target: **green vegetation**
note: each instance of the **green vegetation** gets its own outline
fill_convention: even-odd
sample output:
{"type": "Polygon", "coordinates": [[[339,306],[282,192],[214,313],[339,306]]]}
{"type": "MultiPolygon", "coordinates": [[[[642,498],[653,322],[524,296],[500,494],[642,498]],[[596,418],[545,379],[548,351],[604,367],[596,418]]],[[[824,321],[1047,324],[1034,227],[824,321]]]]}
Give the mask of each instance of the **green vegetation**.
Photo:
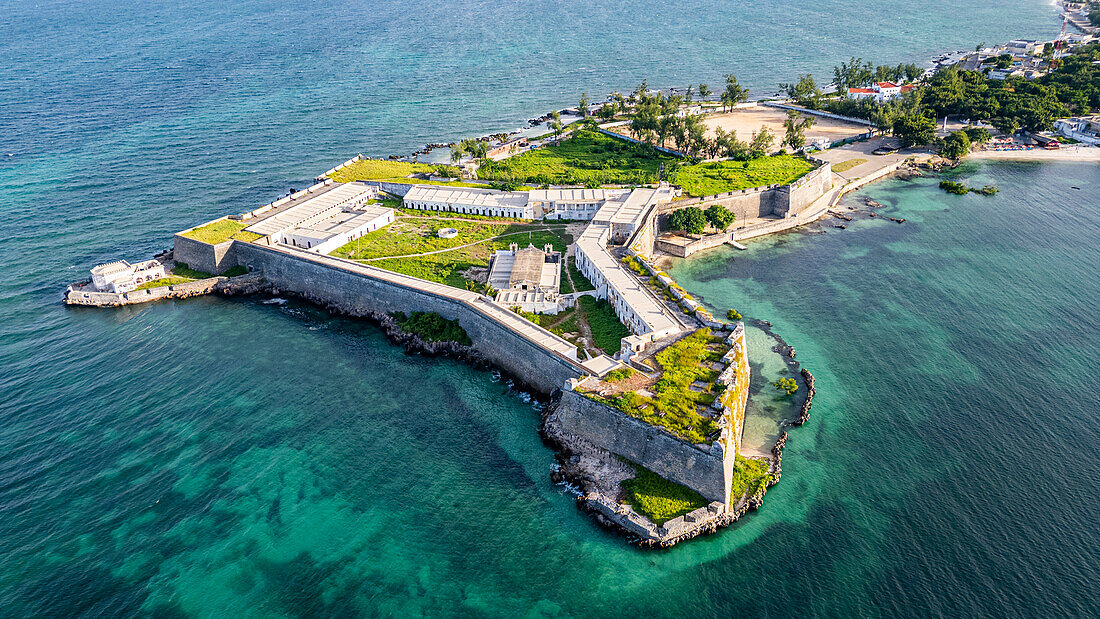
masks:
{"type": "Polygon", "coordinates": [[[969,192],[969,188],[964,184],[946,180],[939,183],[940,188],[949,193],[960,195],[965,195],[969,192]]]}
{"type": "Polygon", "coordinates": [[[619,261],[637,274],[643,276],[648,276],[649,272],[637,257],[633,256],[625,256],[619,261]]]}
{"type": "Polygon", "coordinates": [[[662,162],[673,163],[676,158],[659,152],[650,146],[632,143],[586,129],[574,131],[572,136],[555,145],[544,146],[498,162],[486,161],[478,171],[479,177],[490,180],[511,181],[538,184],[643,184],[656,182],[658,168],[662,162]]]}
{"type": "Polygon", "coordinates": [[[230,240],[252,241],[262,237],[261,235],[243,230],[250,224],[228,219],[222,219],[188,231],[182,234],[184,237],[210,244],[215,244],[230,240]]]}
{"type": "Polygon", "coordinates": [[[366,234],[333,251],[332,255],[351,259],[366,260],[376,258],[404,256],[454,248],[504,235],[499,241],[505,249],[509,243],[514,242],[525,248],[528,242],[540,248],[547,242],[553,243],[558,251],[563,251],[568,241],[564,241],[564,225],[552,226],[487,221],[465,221],[461,219],[403,217],[388,226],[366,234]],[[438,231],[445,228],[455,228],[458,232],[456,238],[439,238],[438,231]]]}
{"type": "Polygon", "coordinates": [[[626,380],[632,377],[636,372],[632,369],[628,367],[622,367],[606,374],[602,379],[605,382],[613,383],[626,380]]]}
{"type": "Polygon", "coordinates": [[[951,159],[960,159],[970,152],[971,144],[968,134],[964,131],[957,131],[946,138],[940,151],[941,156],[951,159]]]}
{"type": "Polygon", "coordinates": [[[452,341],[464,345],[468,345],[472,343],[466,331],[454,320],[448,320],[436,313],[422,312],[415,312],[407,316],[403,311],[390,314],[404,331],[418,336],[425,341],[452,341]]]}
{"type": "Polygon", "coordinates": [[[506,249],[512,241],[525,248],[529,243],[541,249],[548,242],[557,251],[563,252],[572,239],[562,225],[552,226],[486,221],[471,222],[449,219],[408,218],[402,217],[386,228],[370,233],[335,250],[332,255],[357,260],[369,260],[369,265],[427,280],[446,284],[457,288],[483,290],[482,280],[490,258],[496,250],[506,249]],[[439,228],[453,227],[460,231],[456,239],[440,239],[436,233],[439,228]],[[409,255],[445,249],[442,253],[421,256],[409,255]],[[503,234],[502,238],[490,239],[503,234]]]}
{"type": "Polygon", "coordinates": [[[936,125],[933,119],[916,112],[900,116],[893,122],[893,133],[900,141],[903,148],[928,144],[936,139],[936,125]]]}
{"type": "Polygon", "coordinates": [[[852,169],[867,162],[868,160],[864,158],[854,158],[839,163],[833,164],[832,169],[835,172],[841,173],[852,169]]]}
{"type": "Polygon", "coordinates": [[[400,179],[415,173],[433,173],[433,165],[399,161],[368,159],[361,159],[330,175],[332,179],[338,182],[349,182],[359,180],[371,180],[400,179]]]}
{"type": "Polygon", "coordinates": [[[569,275],[577,292],[582,292],[595,290],[595,286],[591,282],[576,266],[575,257],[569,257],[567,261],[567,267],[569,275]]]}
{"type": "Polygon", "coordinates": [[[587,395],[653,425],[663,427],[672,433],[694,443],[707,443],[709,435],[719,430],[716,422],[708,416],[700,415],[696,407],[709,404],[716,398],[712,386],[718,372],[703,366],[714,351],[708,350],[708,345],[712,343],[709,329],[701,329],[659,352],[654,356],[663,373],[653,388],[656,397],[646,397],[633,392],[606,397],[587,395]],[[691,386],[696,380],[708,384],[703,391],[692,391],[691,386]]]}
{"type": "Polygon", "coordinates": [[[777,390],[786,392],[787,395],[792,395],[797,392],[798,388],[799,388],[796,380],[792,378],[780,378],[773,383],[773,387],[777,390]]]}
{"type": "Polygon", "coordinates": [[[670,214],[667,219],[667,224],[670,230],[679,230],[684,231],[690,234],[702,234],[705,229],[707,223],[707,219],[703,211],[697,207],[692,206],[677,210],[670,214]]]}
{"type": "Polygon", "coordinates": [[[735,220],[737,216],[727,208],[719,204],[715,204],[708,207],[704,212],[707,220],[712,227],[720,231],[725,231],[735,220]]]}
{"type": "Polygon", "coordinates": [[[741,313],[734,309],[729,309],[727,313],[727,318],[731,320],[742,320],[742,316],[741,313]]]}
{"type": "Polygon", "coordinates": [[[599,299],[589,296],[579,297],[578,302],[591,331],[594,345],[610,355],[617,353],[621,348],[621,339],[630,335],[630,331],[620,322],[611,304],[606,299],[599,299]]]}
{"type": "MultiPolygon", "coordinates": [[[[954,67],[939,71],[929,78],[914,92],[896,101],[877,103],[871,100],[836,99],[822,103],[820,107],[831,112],[870,119],[880,129],[889,129],[905,116],[922,116],[930,119],[948,116],[989,122],[1000,131],[1011,134],[1021,129],[1032,131],[1049,130],[1054,119],[1073,113],[1083,115],[1100,106],[1100,49],[1100,43],[1094,42],[1075,49],[1072,55],[1057,61],[1057,65],[1047,75],[1031,80],[1016,76],[1001,80],[989,78],[986,73],[990,67],[982,71],[967,71],[954,67]]],[[[882,81],[883,67],[875,68],[855,58],[852,62],[835,68],[837,86],[841,90],[850,86],[865,86],[873,81],[882,81]]],[[[908,66],[900,66],[906,80],[914,80],[921,74],[909,71],[908,66]]],[[[931,142],[922,139],[912,144],[931,142]]],[[[969,134],[971,141],[975,143],[975,135],[969,134]]]]}
{"type": "Polygon", "coordinates": [[[624,491],[624,503],[630,505],[639,513],[658,525],[707,505],[708,501],[696,492],[686,487],[667,480],[639,465],[634,465],[636,476],[632,479],[624,480],[621,485],[624,491]]]}
{"type": "Polygon", "coordinates": [[[222,273],[223,276],[228,277],[234,277],[246,274],[248,272],[246,267],[238,265],[229,269],[222,273]]]}
{"type": "Polygon", "coordinates": [[[448,219],[457,219],[487,221],[513,223],[531,223],[534,221],[525,219],[471,214],[460,214],[450,211],[410,209],[400,208],[401,200],[383,200],[382,205],[396,209],[397,215],[424,218],[434,217],[448,219]]]}
{"type": "Polygon", "coordinates": [[[949,193],[960,195],[965,195],[972,192],[987,196],[993,195],[999,192],[998,188],[991,185],[987,185],[980,189],[974,189],[969,187],[964,184],[946,180],[940,182],[940,188],[949,193]]]}
{"type": "Polygon", "coordinates": [[[196,281],[190,278],[170,276],[141,284],[135,290],[142,290],[174,285],[196,281]]]}
{"type": "Polygon", "coordinates": [[[744,161],[727,161],[707,162],[679,167],[673,173],[670,180],[683,188],[684,192],[692,196],[704,196],[776,184],[789,184],[814,169],[815,165],[807,159],[786,154],[781,154],[744,161]]]}
{"type": "Polygon", "coordinates": [[[212,277],[214,276],[212,274],[192,269],[185,263],[180,262],[176,262],[172,270],[173,275],[191,279],[204,279],[212,277]]]}
{"type": "Polygon", "coordinates": [[[803,116],[800,112],[793,111],[788,111],[787,119],[785,121],[785,135],[783,143],[788,146],[797,151],[805,146],[805,132],[816,123],[816,119],[811,116],[803,116]]]}
{"type": "Polygon", "coordinates": [[[731,485],[731,504],[735,504],[746,495],[753,496],[765,490],[768,484],[773,479],[773,475],[769,472],[769,465],[767,461],[747,458],[737,454],[731,485]]]}

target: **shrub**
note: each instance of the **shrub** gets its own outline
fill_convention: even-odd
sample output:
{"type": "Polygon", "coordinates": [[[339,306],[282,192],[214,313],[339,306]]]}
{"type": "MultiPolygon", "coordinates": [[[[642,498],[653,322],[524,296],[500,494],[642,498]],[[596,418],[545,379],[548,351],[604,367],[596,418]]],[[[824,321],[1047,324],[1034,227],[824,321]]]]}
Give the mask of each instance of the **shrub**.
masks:
{"type": "Polygon", "coordinates": [[[464,345],[468,345],[472,343],[467,333],[456,320],[448,320],[438,314],[429,312],[414,312],[408,317],[402,312],[398,312],[391,315],[405,332],[416,335],[426,341],[452,341],[464,345]]]}
{"type": "Polygon", "coordinates": [[[960,195],[966,195],[971,190],[964,184],[946,180],[939,183],[940,188],[949,193],[960,195]]]}
{"type": "Polygon", "coordinates": [[[737,310],[733,309],[729,309],[727,313],[727,318],[731,320],[742,320],[742,315],[737,310]]]}
{"type": "Polygon", "coordinates": [[[779,391],[784,391],[788,395],[793,395],[799,388],[796,380],[792,378],[780,378],[772,384],[775,389],[779,391]]]}
{"type": "Polygon", "coordinates": [[[602,379],[606,382],[618,382],[629,379],[631,377],[635,374],[634,370],[628,367],[624,367],[612,371],[606,374],[602,379]]]}

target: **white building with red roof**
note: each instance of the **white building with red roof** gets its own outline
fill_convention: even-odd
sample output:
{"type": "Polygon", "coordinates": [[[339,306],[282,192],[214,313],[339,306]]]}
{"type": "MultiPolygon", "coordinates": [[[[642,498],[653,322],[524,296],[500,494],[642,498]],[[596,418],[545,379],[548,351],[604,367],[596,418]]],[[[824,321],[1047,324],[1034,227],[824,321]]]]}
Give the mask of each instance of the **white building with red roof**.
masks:
{"type": "Polygon", "coordinates": [[[878,102],[883,102],[893,100],[904,94],[915,90],[916,86],[911,84],[901,85],[891,82],[875,82],[868,88],[847,88],[847,94],[848,98],[857,99],[873,99],[878,102]]]}

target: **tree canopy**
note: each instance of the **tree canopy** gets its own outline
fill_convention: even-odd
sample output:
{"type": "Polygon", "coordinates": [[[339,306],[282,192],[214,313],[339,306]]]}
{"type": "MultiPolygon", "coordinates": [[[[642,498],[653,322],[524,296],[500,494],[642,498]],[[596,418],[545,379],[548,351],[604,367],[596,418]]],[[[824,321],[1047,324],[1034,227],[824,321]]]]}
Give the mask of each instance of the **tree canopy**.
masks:
{"type": "Polygon", "coordinates": [[[668,217],[667,223],[669,228],[673,230],[681,230],[693,234],[702,234],[708,221],[707,217],[702,210],[697,207],[687,207],[673,212],[668,217]]]}

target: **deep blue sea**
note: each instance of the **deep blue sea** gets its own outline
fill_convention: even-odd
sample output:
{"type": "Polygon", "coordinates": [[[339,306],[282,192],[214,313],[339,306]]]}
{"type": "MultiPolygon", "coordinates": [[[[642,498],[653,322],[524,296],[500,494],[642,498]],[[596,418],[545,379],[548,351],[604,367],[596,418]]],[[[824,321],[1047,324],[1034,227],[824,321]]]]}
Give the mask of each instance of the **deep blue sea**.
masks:
{"type": "Polygon", "coordinates": [[[718,83],[731,71],[759,95],[812,70],[825,83],[832,66],[854,55],[890,64],[1017,37],[1052,37],[1060,26],[1054,8],[1042,0],[739,2],[391,2],[117,2],[0,2],[0,616],[312,616],[405,615],[554,616],[1095,616],[1100,614],[1098,331],[1100,165],[971,163],[955,174],[973,184],[997,183],[994,197],[945,195],[932,179],[882,182],[865,190],[905,224],[860,218],[845,230],[825,228],[752,243],[748,252],[715,250],[671,267],[681,284],[714,308],[770,320],[819,379],[812,420],[787,443],[783,477],[760,510],[726,531],[664,551],[639,551],[577,511],[568,492],[548,482],[553,456],[537,437],[538,405],[487,373],[451,361],[405,356],[373,327],[294,302],[201,298],[107,311],[66,309],[58,302],[65,285],[106,259],[140,258],[169,246],[175,230],[273,199],[351,156],[410,152],[425,143],[518,128],[527,118],[648,79],[654,86],[718,83]]]}

